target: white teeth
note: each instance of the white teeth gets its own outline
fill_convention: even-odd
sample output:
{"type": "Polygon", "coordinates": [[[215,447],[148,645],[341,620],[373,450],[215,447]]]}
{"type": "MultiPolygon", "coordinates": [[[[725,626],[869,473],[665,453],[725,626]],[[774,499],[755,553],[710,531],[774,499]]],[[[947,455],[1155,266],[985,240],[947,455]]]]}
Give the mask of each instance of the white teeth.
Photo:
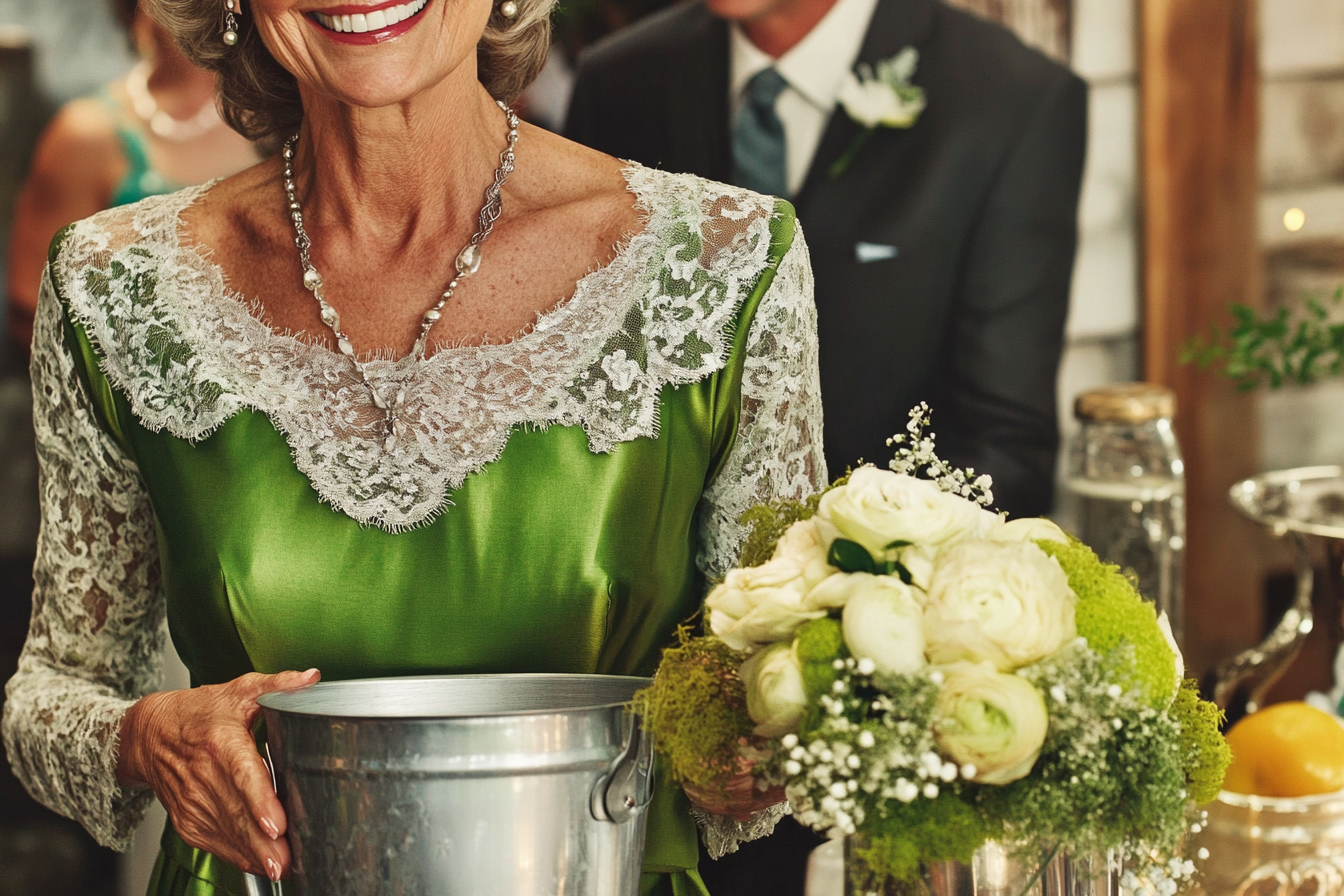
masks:
{"type": "Polygon", "coordinates": [[[414,16],[427,5],[428,0],[411,0],[411,2],[364,14],[333,16],[317,12],[312,14],[320,24],[329,30],[344,33],[362,33],[384,29],[414,16]]]}

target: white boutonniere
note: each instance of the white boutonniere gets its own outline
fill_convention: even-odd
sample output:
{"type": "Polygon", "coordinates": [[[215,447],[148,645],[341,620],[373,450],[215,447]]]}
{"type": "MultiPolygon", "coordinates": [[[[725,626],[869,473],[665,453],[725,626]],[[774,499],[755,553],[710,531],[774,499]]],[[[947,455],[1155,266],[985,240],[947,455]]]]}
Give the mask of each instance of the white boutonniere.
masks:
{"type": "Polygon", "coordinates": [[[831,177],[837,177],[847,168],[864,144],[879,127],[904,129],[913,126],[926,106],[924,89],[911,83],[919,58],[918,49],[908,45],[894,56],[870,66],[863,64],[847,75],[838,92],[838,101],[852,119],[862,127],[846,151],[830,168],[831,177]]]}

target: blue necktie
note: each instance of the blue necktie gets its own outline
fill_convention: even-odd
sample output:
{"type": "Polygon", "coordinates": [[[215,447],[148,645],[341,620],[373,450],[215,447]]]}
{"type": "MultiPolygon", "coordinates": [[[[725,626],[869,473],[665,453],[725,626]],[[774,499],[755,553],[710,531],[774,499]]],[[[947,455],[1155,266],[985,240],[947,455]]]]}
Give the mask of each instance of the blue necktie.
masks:
{"type": "Polygon", "coordinates": [[[788,86],[786,80],[771,66],[759,72],[750,79],[744,92],[744,101],[734,124],[732,149],[733,157],[733,181],[737,185],[765,194],[783,197],[787,195],[784,127],[775,110],[775,103],[781,92],[788,86]]]}

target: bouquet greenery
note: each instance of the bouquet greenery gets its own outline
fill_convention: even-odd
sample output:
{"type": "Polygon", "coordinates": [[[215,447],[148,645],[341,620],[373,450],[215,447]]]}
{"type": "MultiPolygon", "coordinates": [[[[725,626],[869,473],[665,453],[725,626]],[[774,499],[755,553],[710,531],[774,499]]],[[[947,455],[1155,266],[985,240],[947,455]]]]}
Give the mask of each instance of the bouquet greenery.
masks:
{"type": "Polygon", "coordinates": [[[1169,896],[1194,868],[1177,853],[1186,826],[1198,823],[1193,806],[1216,797],[1230,757],[1214,706],[1200,700],[1167,625],[1126,576],[1046,519],[1006,520],[990,510],[989,478],[949,468],[935,454],[926,405],[914,410],[889,471],[864,465],[812,500],[759,506],[743,517],[753,528],[741,563],[706,598],[708,631],[668,650],[653,685],[636,699],[674,777],[701,790],[726,789],[747,755],[762,788],[783,785],[797,820],[820,831],[857,835],[860,885],[918,878],[927,863],[968,860],[987,841],[1000,841],[1035,857],[1114,850],[1127,857],[1122,884],[1133,893],[1169,896]]]}

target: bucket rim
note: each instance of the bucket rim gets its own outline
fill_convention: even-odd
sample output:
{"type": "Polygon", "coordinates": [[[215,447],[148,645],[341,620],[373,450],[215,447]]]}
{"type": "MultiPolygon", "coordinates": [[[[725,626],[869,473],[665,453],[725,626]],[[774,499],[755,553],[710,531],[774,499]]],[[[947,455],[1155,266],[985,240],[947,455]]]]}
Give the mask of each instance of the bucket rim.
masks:
{"type": "Polygon", "coordinates": [[[402,722],[419,721],[461,721],[475,719],[551,715],[561,713],[609,709],[629,705],[629,700],[602,701],[569,706],[553,706],[536,709],[511,709],[454,714],[409,711],[405,713],[385,712],[328,711],[303,708],[297,704],[305,696],[320,690],[389,682],[411,683],[417,682],[483,680],[518,681],[545,681],[566,680],[578,683],[589,681],[616,682],[623,681],[638,685],[635,690],[652,684],[653,678],[595,673],[553,673],[475,673],[372,677],[324,681],[303,688],[270,692],[258,698],[257,703],[264,709],[286,715],[316,718],[374,721],[383,720],[402,722]]]}

